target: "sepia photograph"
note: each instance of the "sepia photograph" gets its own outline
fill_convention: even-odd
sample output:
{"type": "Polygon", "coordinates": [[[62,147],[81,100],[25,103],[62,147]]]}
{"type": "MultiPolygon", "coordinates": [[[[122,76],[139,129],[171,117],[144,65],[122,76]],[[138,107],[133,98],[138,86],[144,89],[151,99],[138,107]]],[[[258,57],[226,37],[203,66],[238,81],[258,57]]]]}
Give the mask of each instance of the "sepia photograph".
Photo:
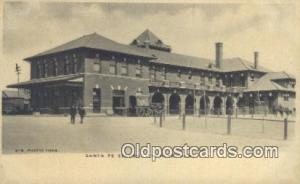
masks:
{"type": "MultiPolygon", "coordinates": [[[[2,116],[1,133],[2,157],[10,158],[65,157],[70,154],[79,154],[82,161],[111,165],[109,161],[122,163],[122,168],[126,170],[123,164],[128,161],[138,162],[144,171],[151,170],[149,164],[165,164],[160,169],[169,167],[168,162],[175,164],[179,161],[186,168],[197,168],[199,175],[192,172],[187,172],[192,177],[181,177],[178,173],[157,179],[145,179],[146,175],[124,175],[125,179],[105,177],[91,181],[82,178],[73,182],[72,177],[60,181],[52,175],[52,179],[46,182],[42,179],[28,179],[25,183],[128,183],[203,183],[274,183],[299,183],[300,179],[296,173],[300,171],[299,148],[297,142],[299,135],[297,120],[297,77],[299,69],[299,10],[296,1],[255,3],[234,3],[225,1],[213,3],[203,2],[113,2],[3,1],[2,6],[2,53],[1,70],[2,116]],[[222,168],[228,170],[238,169],[239,174],[230,179],[231,171],[223,172],[222,168]],[[216,177],[211,169],[220,174],[216,177]],[[147,162],[146,167],[140,162],[147,162]],[[289,172],[282,175],[278,172],[289,172]]],[[[24,183],[17,179],[0,174],[0,182],[3,175],[3,183],[24,183]]],[[[4,168],[0,161],[0,169],[9,172],[13,167],[4,168]]]]}

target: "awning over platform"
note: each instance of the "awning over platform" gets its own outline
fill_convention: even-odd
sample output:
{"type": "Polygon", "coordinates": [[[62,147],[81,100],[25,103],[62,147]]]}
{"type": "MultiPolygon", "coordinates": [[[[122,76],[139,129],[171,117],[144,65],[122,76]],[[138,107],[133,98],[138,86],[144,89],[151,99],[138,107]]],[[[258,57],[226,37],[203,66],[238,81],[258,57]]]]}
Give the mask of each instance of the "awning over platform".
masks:
{"type": "Polygon", "coordinates": [[[28,81],[12,84],[7,86],[9,88],[28,88],[41,85],[52,85],[65,83],[66,84],[71,83],[69,84],[75,83],[79,84],[83,83],[83,74],[72,74],[70,75],[64,75],[52,77],[42,78],[37,79],[33,79],[28,81]]]}

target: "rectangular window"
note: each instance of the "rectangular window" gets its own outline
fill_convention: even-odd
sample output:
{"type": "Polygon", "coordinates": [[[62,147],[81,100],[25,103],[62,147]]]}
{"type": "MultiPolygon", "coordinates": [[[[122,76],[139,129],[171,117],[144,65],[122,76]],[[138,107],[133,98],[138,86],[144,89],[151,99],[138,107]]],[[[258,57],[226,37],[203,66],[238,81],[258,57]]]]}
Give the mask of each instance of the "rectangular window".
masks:
{"type": "Polygon", "coordinates": [[[136,68],[136,75],[137,77],[141,77],[142,75],[142,69],[141,65],[138,65],[136,68]]]}
{"type": "Polygon", "coordinates": [[[45,60],[44,62],[44,77],[47,77],[48,75],[48,64],[45,60]]]}
{"type": "Polygon", "coordinates": [[[150,79],[151,81],[155,81],[156,79],[156,71],[155,66],[152,66],[150,72],[150,79]]]}
{"type": "Polygon", "coordinates": [[[216,87],[220,87],[220,78],[217,78],[216,81],[216,87]]]}
{"type": "Polygon", "coordinates": [[[59,75],[58,74],[58,61],[57,63],[56,59],[53,60],[53,65],[52,72],[53,76],[59,75]]]}
{"type": "Polygon", "coordinates": [[[241,87],[245,87],[246,86],[245,82],[245,80],[246,82],[245,77],[241,77],[240,80],[240,85],[241,87]]]}
{"type": "Polygon", "coordinates": [[[200,84],[201,86],[205,85],[205,76],[201,75],[200,78],[200,84]]]}
{"type": "Polygon", "coordinates": [[[110,64],[109,68],[109,72],[110,74],[114,74],[115,76],[116,72],[116,65],[114,64],[110,64]]]}
{"type": "Polygon", "coordinates": [[[127,75],[128,73],[128,66],[129,65],[125,64],[121,67],[121,75],[127,75]]]}
{"type": "Polygon", "coordinates": [[[181,70],[178,70],[177,77],[180,78],[181,78],[181,70]]]}
{"type": "Polygon", "coordinates": [[[189,71],[188,75],[188,79],[191,80],[192,78],[192,71],[189,71]]]}
{"type": "Polygon", "coordinates": [[[162,78],[163,80],[167,80],[166,69],[167,68],[163,67],[161,73],[162,78]]]}
{"type": "Polygon", "coordinates": [[[42,67],[40,62],[38,62],[38,78],[42,77],[42,67]]]}
{"type": "Polygon", "coordinates": [[[65,59],[64,68],[64,73],[65,75],[69,73],[69,66],[70,64],[68,59],[65,59]]]}
{"type": "Polygon", "coordinates": [[[289,100],[289,96],[288,95],[284,95],[283,97],[284,101],[288,101],[289,100]]]}
{"type": "Polygon", "coordinates": [[[77,73],[78,71],[78,62],[77,58],[74,58],[73,63],[73,73],[77,73]]]}
{"type": "Polygon", "coordinates": [[[209,76],[208,81],[209,84],[212,84],[212,76],[209,76]]]}
{"type": "Polygon", "coordinates": [[[101,72],[101,64],[100,60],[98,60],[94,62],[93,66],[93,70],[96,72],[101,72]]]}

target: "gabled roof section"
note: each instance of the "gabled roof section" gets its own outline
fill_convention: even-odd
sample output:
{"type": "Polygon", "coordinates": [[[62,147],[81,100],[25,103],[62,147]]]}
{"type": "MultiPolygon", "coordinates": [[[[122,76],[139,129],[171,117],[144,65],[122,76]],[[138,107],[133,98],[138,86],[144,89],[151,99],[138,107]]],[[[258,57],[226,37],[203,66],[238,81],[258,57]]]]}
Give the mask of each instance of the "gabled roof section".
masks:
{"type": "Polygon", "coordinates": [[[233,58],[224,59],[222,60],[223,64],[222,67],[222,71],[227,72],[241,71],[245,70],[249,70],[261,72],[268,73],[266,72],[271,72],[270,70],[263,67],[259,65],[258,65],[256,69],[254,67],[254,63],[251,62],[241,58],[237,57],[233,58]]]}
{"type": "Polygon", "coordinates": [[[85,35],[81,37],[61,45],[54,48],[38,54],[27,58],[25,58],[25,60],[29,60],[33,58],[50,54],[58,53],[61,52],[78,48],[89,48],[115,52],[126,54],[150,58],[146,55],[137,51],[136,50],[131,48],[126,45],[116,42],[100,35],[96,33],[92,33],[94,34],[85,35]]]}
{"type": "Polygon", "coordinates": [[[296,79],[294,78],[293,78],[288,74],[285,72],[272,72],[268,73],[263,76],[250,87],[245,91],[283,91],[295,92],[296,91],[292,88],[287,88],[275,82],[275,80],[282,79],[296,79]]]}
{"type": "Polygon", "coordinates": [[[139,47],[148,47],[152,49],[155,49],[164,51],[171,52],[171,47],[168,45],[167,45],[159,38],[153,33],[148,29],[147,29],[136,38],[132,41],[130,45],[133,45],[139,47]]]}
{"type": "Polygon", "coordinates": [[[170,65],[177,66],[186,67],[190,68],[208,70],[214,71],[218,71],[220,70],[213,65],[214,61],[209,59],[191,56],[174,53],[166,52],[152,49],[142,48],[137,48],[136,46],[136,49],[149,55],[150,55],[157,59],[153,59],[149,61],[153,63],[154,63],[170,65]]]}

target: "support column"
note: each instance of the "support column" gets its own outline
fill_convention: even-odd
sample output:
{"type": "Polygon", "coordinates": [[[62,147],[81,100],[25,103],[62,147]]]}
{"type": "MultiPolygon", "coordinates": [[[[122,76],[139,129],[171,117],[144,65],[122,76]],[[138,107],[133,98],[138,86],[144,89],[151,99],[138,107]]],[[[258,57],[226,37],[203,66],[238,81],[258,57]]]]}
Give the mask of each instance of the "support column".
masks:
{"type": "Polygon", "coordinates": [[[168,115],[169,113],[169,94],[163,94],[164,98],[164,105],[165,115],[168,115]]]}
{"type": "Polygon", "coordinates": [[[185,103],[186,95],[180,95],[180,114],[186,113],[185,112],[185,103]]]}
{"type": "Polygon", "coordinates": [[[226,101],[227,97],[221,97],[222,101],[221,105],[222,115],[226,115],[226,101]]]}
{"type": "Polygon", "coordinates": [[[195,116],[199,116],[200,104],[200,96],[194,96],[194,101],[195,99],[194,104],[194,114],[195,116]]]}
{"type": "Polygon", "coordinates": [[[208,96],[210,103],[209,107],[208,112],[207,114],[211,114],[211,111],[214,105],[214,96],[208,96]]]}

